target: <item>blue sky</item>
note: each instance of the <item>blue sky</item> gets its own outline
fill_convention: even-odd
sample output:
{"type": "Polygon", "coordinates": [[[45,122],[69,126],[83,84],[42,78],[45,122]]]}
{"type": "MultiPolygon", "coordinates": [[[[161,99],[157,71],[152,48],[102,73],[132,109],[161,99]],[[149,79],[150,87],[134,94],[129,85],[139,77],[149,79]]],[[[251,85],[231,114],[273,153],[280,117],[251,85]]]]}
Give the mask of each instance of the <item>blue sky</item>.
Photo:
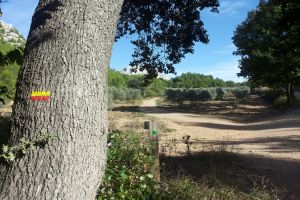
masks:
{"type": "MultiPolygon", "coordinates": [[[[220,0],[220,4],[219,13],[212,13],[207,10],[203,10],[202,17],[206,28],[210,37],[210,41],[207,45],[199,43],[196,45],[194,54],[189,54],[184,58],[180,64],[176,65],[176,70],[179,75],[186,72],[193,72],[212,75],[226,80],[243,81],[243,79],[236,76],[239,71],[238,66],[238,59],[240,58],[231,54],[235,49],[231,39],[236,26],[242,22],[246,18],[248,11],[253,10],[258,4],[259,0],[220,0]]],[[[2,4],[1,7],[4,14],[2,18],[5,22],[12,24],[26,37],[28,33],[33,13],[38,1],[39,0],[8,0],[8,2],[2,4]]],[[[115,69],[122,69],[128,66],[131,59],[131,55],[133,51],[133,46],[128,38],[123,38],[114,45],[110,66],[115,69]]]]}

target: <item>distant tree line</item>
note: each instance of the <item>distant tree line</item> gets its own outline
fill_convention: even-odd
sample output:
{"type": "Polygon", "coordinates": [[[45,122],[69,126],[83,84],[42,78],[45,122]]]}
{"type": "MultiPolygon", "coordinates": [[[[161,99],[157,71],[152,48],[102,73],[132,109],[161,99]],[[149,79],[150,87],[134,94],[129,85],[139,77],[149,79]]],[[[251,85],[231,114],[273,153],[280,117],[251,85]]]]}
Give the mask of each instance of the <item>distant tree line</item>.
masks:
{"type": "MultiPolygon", "coordinates": [[[[164,96],[166,88],[174,88],[192,89],[188,91],[195,91],[191,88],[210,88],[212,89],[203,90],[202,93],[206,93],[206,96],[212,95],[212,91],[216,91],[216,87],[220,87],[219,90],[229,91],[229,88],[233,88],[247,85],[247,83],[236,83],[233,81],[225,81],[221,79],[212,77],[211,75],[206,75],[188,72],[176,77],[169,80],[162,79],[160,78],[152,79],[152,81],[145,84],[143,75],[132,75],[124,74],[119,71],[114,70],[110,68],[108,77],[109,93],[109,97],[110,101],[116,101],[133,100],[138,99],[142,97],[147,97],[164,96]],[[139,95],[136,94],[139,93],[139,95]]],[[[214,97],[209,97],[209,99],[214,99],[214,97]]],[[[176,89],[173,91],[177,91],[176,89]]],[[[170,91],[170,89],[167,90],[170,91]]]]}
{"type": "Polygon", "coordinates": [[[195,73],[187,72],[189,73],[184,73],[180,76],[178,76],[170,80],[171,87],[178,88],[195,88],[222,87],[232,87],[245,86],[248,84],[246,83],[236,83],[233,81],[225,81],[219,78],[215,78],[211,75],[206,75],[195,73]]]}

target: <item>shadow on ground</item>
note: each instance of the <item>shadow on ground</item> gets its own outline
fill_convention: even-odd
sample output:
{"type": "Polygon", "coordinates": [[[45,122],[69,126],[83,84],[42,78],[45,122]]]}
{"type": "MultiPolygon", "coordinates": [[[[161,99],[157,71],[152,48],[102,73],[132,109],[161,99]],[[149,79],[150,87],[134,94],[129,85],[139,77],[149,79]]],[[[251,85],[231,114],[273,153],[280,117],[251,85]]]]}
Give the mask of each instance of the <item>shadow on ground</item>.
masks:
{"type": "Polygon", "coordinates": [[[265,147],[264,151],[272,153],[293,153],[300,152],[300,135],[289,135],[287,136],[266,137],[259,137],[250,139],[246,139],[234,141],[218,141],[220,140],[213,141],[209,140],[203,141],[196,141],[192,142],[196,145],[197,144],[202,144],[200,145],[206,144],[215,146],[224,145],[232,145],[236,146],[243,145],[250,145],[263,144],[265,147]]]}
{"type": "Polygon", "coordinates": [[[252,156],[236,154],[234,153],[213,151],[211,152],[202,152],[189,155],[170,157],[161,157],[160,161],[164,169],[162,173],[166,178],[176,178],[180,174],[192,177],[196,181],[208,180],[212,187],[217,184],[228,185],[226,186],[234,187],[245,193],[250,193],[249,188],[260,188],[265,187],[271,191],[275,188],[278,188],[283,199],[290,200],[296,200],[300,195],[300,162],[292,160],[283,160],[270,158],[259,156],[252,156]]]}
{"type": "Polygon", "coordinates": [[[193,123],[195,122],[181,123],[181,124],[189,126],[199,126],[209,128],[225,130],[230,130],[249,131],[254,131],[267,130],[274,129],[293,128],[300,128],[300,118],[292,119],[275,120],[271,122],[269,121],[265,121],[267,122],[262,121],[259,123],[252,123],[237,125],[226,124],[212,123],[205,123],[201,122],[193,123]]]}

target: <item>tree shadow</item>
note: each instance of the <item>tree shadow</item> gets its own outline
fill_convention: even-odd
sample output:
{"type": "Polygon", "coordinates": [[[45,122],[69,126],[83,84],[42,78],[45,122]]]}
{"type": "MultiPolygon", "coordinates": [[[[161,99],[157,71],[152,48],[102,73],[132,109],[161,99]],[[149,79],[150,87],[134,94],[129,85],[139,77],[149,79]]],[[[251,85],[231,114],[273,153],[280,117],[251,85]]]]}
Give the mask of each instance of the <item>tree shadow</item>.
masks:
{"type": "Polygon", "coordinates": [[[137,106],[118,106],[113,108],[112,107],[112,111],[125,112],[140,112],[139,107],[137,106]]]}
{"type": "Polygon", "coordinates": [[[54,38],[54,32],[50,27],[46,28],[41,27],[46,26],[47,22],[52,18],[52,14],[57,11],[59,10],[59,9],[63,4],[62,2],[58,1],[53,1],[47,3],[41,7],[37,7],[34,14],[32,18],[32,21],[30,29],[29,37],[28,37],[25,51],[27,51],[38,47],[43,43],[54,38]]]}
{"type": "Polygon", "coordinates": [[[167,178],[177,178],[179,173],[191,177],[196,181],[208,180],[212,187],[216,184],[221,184],[236,188],[245,193],[251,193],[250,189],[256,187],[267,187],[270,191],[275,188],[281,190],[282,199],[295,200],[300,196],[300,162],[293,160],[283,160],[259,156],[244,155],[223,151],[213,151],[209,152],[205,152],[193,153],[189,155],[169,157],[161,157],[160,161],[164,166],[162,174],[167,178]]]}
{"type": "Polygon", "coordinates": [[[266,151],[272,153],[283,153],[300,152],[300,135],[289,135],[287,136],[266,137],[259,137],[251,139],[232,141],[214,141],[208,140],[199,142],[195,141],[194,144],[204,144],[211,145],[215,146],[220,145],[250,145],[260,144],[264,146],[264,151],[266,151]]]}
{"type": "Polygon", "coordinates": [[[229,130],[248,131],[253,131],[270,130],[275,129],[294,128],[300,128],[300,123],[299,119],[284,119],[280,120],[275,120],[271,122],[269,121],[265,121],[267,122],[262,121],[259,123],[255,123],[239,124],[235,125],[229,124],[211,123],[197,122],[188,122],[182,123],[183,125],[194,126],[204,127],[208,128],[224,130],[229,130]]]}

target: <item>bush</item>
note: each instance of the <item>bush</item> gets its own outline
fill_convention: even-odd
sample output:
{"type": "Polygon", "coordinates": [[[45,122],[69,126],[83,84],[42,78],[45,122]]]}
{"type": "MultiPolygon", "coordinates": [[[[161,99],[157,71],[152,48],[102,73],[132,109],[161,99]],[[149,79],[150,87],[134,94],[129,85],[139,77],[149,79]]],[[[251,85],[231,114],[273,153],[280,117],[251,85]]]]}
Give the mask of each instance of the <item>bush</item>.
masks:
{"type": "Polygon", "coordinates": [[[273,101],[273,106],[276,108],[281,108],[287,106],[288,106],[287,97],[285,96],[280,96],[273,101]]]}
{"type": "Polygon", "coordinates": [[[167,100],[171,102],[177,103],[181,105],[182,105],[183,102],[186,98],[187,90],[175,88],[168,88],[170,89],[166,89],[165,94],[166,101],[167,100]]]}
{"type": "Polygon", "coordinates": [[[285,95],[285,91],[281,90],[270,90],[266,92],[263,96],[264,98],[268,100],[268,101],[273,103],[275,99],[279,98],[281,96],[285,95]]]}
{"type": "Polygon", "coordinates": [[[153,160],[150,151],[150,145],[147,138],[142,137],[136,133],[127,133],[115,132],[109,134],[108,139],[108,153],[107,151],[108,158],[104,178],[101,185],[98,200],[115,199],[126,199],[130,200],[147,199],[154,199],[156,183],[152,174],[151,173],[151,166],[153,166],[153,160]]]}
{"type": "Polygon", "coordinates": [[[114,101],[119,101],[132,100],[136,100],[141,98],[141,91],[140,89],[124,88],[109,87],[108,94],[109,98],[110,98],[114,101]]]}
{"type": "Polygon", "coordinates": [[[141,98],[141,90],[139,89],[127,88],[125,89],[126,93],[127,100],[136,100],[141,98]]]}
{"type": "Polygon", "coordinates": [[[239,87],[234,89],[232,92],[235,96],[237,99],[243,99],[249,96],[250,94],[250,88],[245,86],[241,87],[239,87]]]}
{"type": "Polygon", "coordinates": [[[198,99],[201,101],[207,101],[211,100],[212,97],[209,91],[210,90],[201,90],[201,88],[199,92],[197,92],[198,95],[198,99]]]}
{"type": "Polygon", "coordinates": [[[227,92],[224,88],[216,88],[216,99],[220,100],[224,100],[224,98],[227,92]]]}
{"type": "Polygon", "coordinates": [[[216,90],[216,88],[208,88],[208,90],[210,95],[210,99],[208,100],[215,100],[217,95],[216,90]]]}

